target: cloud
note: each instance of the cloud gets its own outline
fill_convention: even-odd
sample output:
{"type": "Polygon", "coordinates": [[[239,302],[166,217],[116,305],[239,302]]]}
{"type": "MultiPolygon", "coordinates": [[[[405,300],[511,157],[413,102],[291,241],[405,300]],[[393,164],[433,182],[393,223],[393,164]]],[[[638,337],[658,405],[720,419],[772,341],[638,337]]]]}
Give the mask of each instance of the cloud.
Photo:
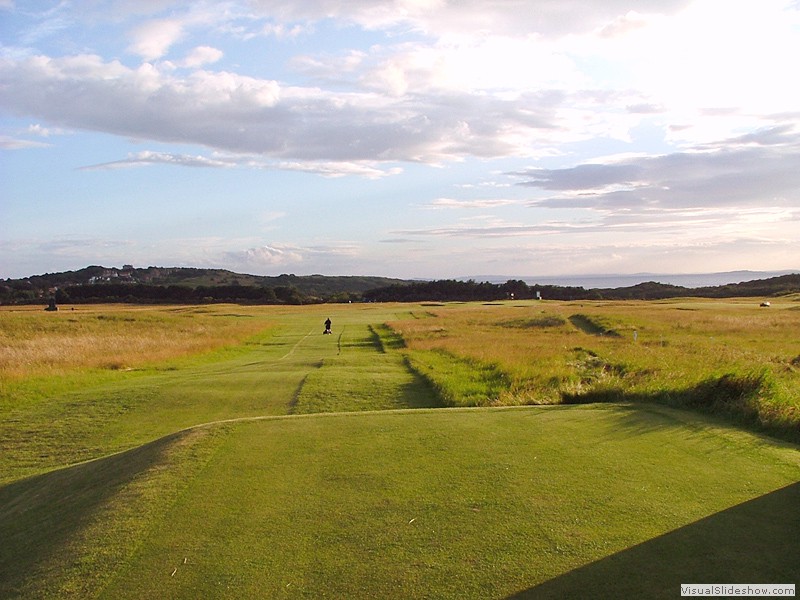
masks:
{"type": "Polygon", "coordinates": [[[640,102],[642,103],[633,104],[626,106],[626,110],[631,113],[636,114],[657,114],[665,112],[665,108],[663,106],[655,104],[644,102],[640,102]]]}
{"type": "Polygon", "coordinates": [[[355,244],[342,242],[335,244],[325,245],[303,246],[281,243],[272,243],[237,251],[224,252],[220,260],[231,268],[242,269],[247,272],[264,273],[273,272],[277,269],[299,268],[306,272],[310,271],[319,272],[340,272],[343,266],[349,263],[351,259],[360,253],[360,247],[355,244]]]}
{"type": "Polygon", "coordinates": [[[35,274],[65,270],[75,270],[93,264],[120,264],[127,263],[131,254],[138,250],[132,241],[121,239],[107,239],[87,234],[64,235],[42,238],[33,236],[13,237],[10,232],[0,240],[0,257],[10,257],[6,264],[0,259],[0,269],[4,277],[25,277],[35,274]]]}
{"type": "Polygon", "coordinates": [[[527,178],[518,185],[537,187],[549,190],[582,190],[602,188],[611,185],[630,185],[641,176],[642,167],[635,164],[585,164],[565,169],[529,169],[525,171],[509,174],[527,178]]]}
{"type": "Polygon", "coordinates": [[[219,49],[207,46],[198,46],[189,53],[182,63],[182,66],[192,68],[196,68],[207,64],[211,64],[217,62],[223,57],[224,53],[219,49]]]}
{"type": "MultiPolygon", "coordinates": [[[[257,0],[250,3],[190,4],[152,2],[134,10],[115,3],[105,5],[110,20],[117,12],[132,41],[127,48],[145,60],[162,62],[134,66],[88,54],[61,57],[8,55],[0,61],[0,105],[14,114],[33,117],[63,127],[99,131],[140,140],[198,145],[220,152],[265,156],[278,161],[344,164],[404,161],[438,164],[467,157],[544,156],[559,144],[601,137],[628,140],[631,129],[646,119],[659,118],[674,142],[695,144],[763,124],[763,117],[732,104],[721,114],[718,105],[693,105],[697,80],[715,72],[715,85],[770,99],[775,113],[794,104],[785,82],[791,77],[774,77],[783,57],[793,55],[783,27],[775,37],[784,41],[748,49],[769,65],[770,78],[759,77],[760,86],[746,83],[756,60],[744,61],[741,74],[724,71],[725,83],[714,67],[741,32],[726,30],[722,50],[707,41],[709,15],[680,0],[581,2],[577,0],[435,1],[396,0],[339,2],[334,0],[257,0]],[[193,46],[182,61],[162,61],[176,44],[213,32],[215,43],[232,34],[239,41],[250,35],[295,35],[324,20],[329,27],[354,26],[387,32],[383,43],[294,57],[287,62],[301,83],[267,78],[242,74],[240,65],[225,65],[229,70],[204,70],[229,58],[220,49],[205,44],[193,46]],[[688,62],[683,49],[664,52],[680,30],[662,15],[669,15],[689,32],[698,57],[688,62]],[[648,61],[659,66],[644,74],[648,61]],[[702,77],[693,65],[704,65],[702,77]]],[[[736,9],[734,24],[741,27],[752,10],[736,9]]],[[[757,19],[759,31],[775,21],[773,16],[757,19]]],[[[738,98],[729,92],[719,98],[738,98]]]]}
{"type": "Polygon", "coordinates": [[[239,252],[231,252],[226,255],[228,259],[232,260],[237,264],[242,264],[261,267],[286,266],[298,264],[304,262],[304,251],[300,248],[278,244],[252,248],[239,252]]]}
{"type": "Polygon", "coordinates": [[[20,139],[4,135],[0,135],[0,148],[8,150],[14,150],[34,148],[40,148],[49,147],[51,144],[36,141],[20,139]]]}
{"type": "Polygon", "coordinates": [[[563,97],[549,93],[524,95],[511,101],[489,96],[450,94],[394,99],[364,93],[324,91],[320,89],[282,86],[278,82],[225,72],[196,71],[182,78],[146,63],[135,69],[90,54],[64,58],[32,57],[22,60],[5,59],[0,62],[0,105],[13,112],[40,118],[61,126],[86,129],[163,142],[193,143],[223,151],[261,154],[275,158],[341,162],[364,161],[399,161],[436,162],[468,156],[496,157],[524,153],[533,136],[544,138],[553,130],[553,111],[563,97]]]}
{"type": "MultiPolygon", "coordinates": [[[[768,242],[788,248],[797,243],[800,220],[800,130],[793,125],[782,124],[771,128],[723,140],[687,151],[657,156],[626,156],[559,169],[533,168],[508,174],[522,180],[519,185],[557,194],[527,201],[529,207],[536,210],[529,219],[522,217],[521,222],[507,222],[497,219],[462,219],[452,224],[393,231],[400,239],[463,239],[482,252],[489,241],[503,239],[557,241],[567,247],[586,242],[600,246],[614,244],[631,248],[645,245],[696,247],[706,243],[728,248],[733,240],[745,240],[752,246],[768,242]],[[546,220],[541,209],[557,209],[559,218],[546,220]]],[[[460,206],[458,201],[440,198],[441,207],[460,206]]],[[[783,259],[780,263],[788,266],[789,260],[783,259]]]]}
{"type": "Polygon", "coordinates": [[[503,199],[496,198],[494,199],[478,199],[464,200],[448,198],[439,198],[432,201],[424,207],[432,209],[482,209],[519,204],[519,200],[503,199]]]}
{"type": "Polygon", "coordinates": [[[0,101],[5,108],[16,113],[39,115],[54,123],[142,138],[170,141],[187,141],[214,146],[248,145],[248,141],[236,142],[248,122],[259,110],[276,106],[281,88],[275,81],[258,79],[226,72],[197,71],[184,78],[173,77],[146,63],[135,69],[127,67],[117,61],[105,62],[95,54],[54,59],[38,56],[19,61],[0,60],[0,80],[4,85],[0,95],[0,101]]]}
{"type": "Polygon", "coordinates": [[[171,237],[167,239],[146,241],[114,237],[110,238],[79,234],[65,235],[45,238],[31,237],[19,238],[8,237],[0,241],[0,256],[15,256],[7,265],[0,265],[6,277],[23,277],[43,272],[41,265],[46,265],[47,272],[78,269],[93,264],[120,266],[124,264],[178,266],[231,268],[232,262],[224,260],[231,247],[252,243],[254,239],[236,239],[229,237],[171,237]]]}
{"type": "Polygon", "coordinates": [[[730,207],[701,209],[651,209],[619,212],[599,211],[590,217],[568,221],[553,220],[530,224],[507,223],[496,218],[486,223],[461,223],[450,226],[400,230],[392,231],[394,235],[418,237],[479,239],[504,238],[568,237],[573,238],[584,235],[617,237],[620,241],[624,235],[632,239],[647,235],[649,240],[704,238],[718,235],[728,238],[734,231],[736,236],[748,231],[753,238],[778,240],[783,235],[785,240],[793,239],[791,232],[800,220],[800,209],[770,207],[745,209],[730,207]]]}
{"type": "MultiPolygon", "coordinates": [[[[763,270],[765,264],[780,265],[775,268],[796,269],[796,256],[788,255],[786,242],[748,237],[735,237],[723,239],[708,239],[689,242],[684,241],[639,239],[616,242],[611,240],[586,243],[576,240],[566,244],[549,238],[544,238],[526,243],[516,240],[513,246],[504,244],[486,245],[481,252],[484,268],[490,273],[498,273],[497,266],[519,275],[579,275],[606,273],[664,273],[666,264],[670,273],[720,272],[742,269],[763,270]]],[[[472,257],[466,253],[453,253],[451,260],[456,263],[466,264],[472,257]]]]}
{"type": "Polygon", "coordinates": [[[610,210],[640,208],[656,209],[728,207],[796,206],[800,199],[800,131],[794,126],[784,124],[774,127],[699,147],[689,151],[656,156],[640,156],[613,162],[583,164],[561,169],[531,169],[509,174],[523,179],[519,185],[549,190],[563,191],[569,194],[532,201],[532,205],[554,207],[580,207],[610,210]]]}
{"type": "Polygon", "coordinates": [[[452,225],[397,230],[391,231],[392,235],[401,236],[401,239],[430,237],[431,238],[462,238],[471,240],[497,238],[533,237],[555,233],[573,232],[579,230],[586,230],[596,227],[597,223],[593,221],[566,223],[568,222],[550,221],[532,223],[521,221],[509,221],[491,214],[480,214],[467,217],[461,217],[452,225]]]}
{"type": "Polygon", "coordinates": [[[429,42],[425,41],[373,46],[367,52],[349,53],[343,56],[306,57],[307,64],[297,64],[306,72],[330,81],[349,76],[361,87],[394,96],[443,92],[462,93],[490,92],[496,94],[505,94],[507,99],[530,90],[577,89],[587,81],[570,56],[560,47],[532,35],[518,37],[492,36],[466,36],[429,42]],[[520,68],[520,57],[525,57],[525,63],[534,66],[530,68],[520,68]]]}
{"type": "Polygon", "coordinates": [[[633,31],[647,27],[647,20],[640,14],[635,11],[629,11],[628,13],[618,16],[612,21],[601,28],[598,34],[602,37],[611,38],[627,34],[633,31]]]}
{"type": "Polygon", "coordinates": [[[380,243],[395,244],[413,244],[418,241],[410,238],[387,238],[379,240],[380,243]]]}
{"type": "Polygon", "coordinates": [[[152,165],[163,164],[178,166],[195,167],[207,167],[220,168],[233,166],[231,164],[224,161],[215,160],[200,156],[147,151],[143,151],[130,155],[125,159],[94,165],[82,167],[82,170],[101,170],[152,165]]]}
{"type": "Polygon", "coordinates": [[[53,128],[45,127],[40,124],[32,124],[26,130],[28,134],[34,135],[47,138],[53,135],[61,135],[65,133],[62,129],[53,128]]]}
{"type": "Polygon", "coordinates": [[[313,0],[302,2],[287,0],[254,0],[253,5],[257,13],[275,15],[284,20],[320,20],[330,18],[354,23],[368,29],[384,29],[411,28],[429,35],[439,36],[466,33],[502,33],[508,35],[526,35],[532,33],[543,35],[558,35],[573,31],[588,31],[605,25],[634,8],[641,12],[672,13],[686,6],[689,0],[646,0],[634,3],[627,0],[611,0],[603,2],[587,2],[576,0],[506,0],[502,2],[487,2],[483,0],[436,0],[423,2],[416,0],[352,0],[348,2],[333,0],[313,0]]]}
{"type": "Polygon", "coordinates": [[[304,33],[308,32],[308,27],[298,24],[290,25],[279,23],[267,23],[262,28],[261,33],[268,36],[273,36],[279,39],[293,39],[304,33]]]}
{"type": "Polygon", "coordinates": [[[18,7],[12,2],[1,7],[13,13],[19,13],[24,12],[32,17],[19,32],[19,42],[25,46],[31,46],[36,45],[50,38],[56,37],[75,24],[75,19],[70,13],[69,3],[59,2],[50,8],[33,12],[29,7],[18,7]]]}
{"type": "Polygon", "coordinates": [[[359,176],[368,179],[376,179],[399,174],[403,171],[398,167],[380,168],[367,161],[357,162],[321,162],[317,161],[295,162],[280,161],[266,164],[261,168],[280,170],[298,171],[315,174],[325,177],[335,178],[347,176],[359,176]]]}
{"type": "Polygon", "coordinates": [[[136,27],[131,33],[132,40],[128,50],[148,61],[159,59],[167,53],[172,45],[181,39],[185,35],[183,23],[176,19],[160,19],[147,22],[136,27]]]}
{"type": "Polygon", "coordinates": [[[131,154],[124,159],[81,167],[81,170],[101,170],[142,167],[153,165],[162,165],[190,167],[225,168],[242,168],[266,170],[296,171],[314,174],[330,178],[353,176],[375,179],[399,174],[403,170],[398,167],[381,168],[367,162],[326,162],[312,161],[300,162],[276,161],[255,155],[216,154],[212,157],[151,151],[147,150],[131,154]]]}

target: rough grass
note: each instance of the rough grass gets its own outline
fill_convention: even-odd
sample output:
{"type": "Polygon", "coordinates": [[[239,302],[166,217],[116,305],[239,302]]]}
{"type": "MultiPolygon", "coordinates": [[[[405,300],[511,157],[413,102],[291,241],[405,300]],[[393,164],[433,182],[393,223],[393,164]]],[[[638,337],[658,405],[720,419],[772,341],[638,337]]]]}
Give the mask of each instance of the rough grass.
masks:
{"type": "Polygon", "coordinates": [[[24,377],[62,375],[79,368],[121,370],[162,363],[184,356],[239,343],[245,338],[265,328],[263,318],[256,318],[251,310],[228,306],[202,307],[132,307],[116,305],[83,305],[73,310],[63,307],[59,312],[45,312],[37,307],[0,307],[0,379],[16,379],[24,377]]]}
{"type": "Polygon", "coordinates": [[[236,351],[219,351],[175,364],[171,369],[109,374],[98,379],[80,373],[71,379],[64,390],[58,386],[48,389],[45,382],[38,380],[31,399],[26,381],[13,383],[14,393],[5,399],[0,424],[0,482],[34,474],[54,467],[99,457],[109,453],[125,450],[183,428],[206,422],[235,417],[286,413],[288,402],[304,375],[304,362],[292,360],[276,361],[298,340],[293,336],[283,336],[277,333],[260,341],[252,341],[236,351]]]}
{"type": "Polygon", "coordinates": [[[445,405],[453,407],[464,406],[485,406],[501,404],[501,397],[509,390],[510,381],[504,372],[493,365],[465,358],[461,358],[442,350],[412,352],[407,355],[408,366],[423,377],[437,393],[445,405]]]}
{"type": "MultiPolygon", "coordinates": [[[[774,301],[769,309],[760,308],[758,298],[739,301],[598,302],[592,303],[537,302],[484,305],[450,305],[436,308],[427,319],[398,321],[390,323],[404,339],[411,364],[423,363],[432,355],[453,357],[453,368],[470,363],[475,371],[486,369],[503,375],[505,390],[486,390],[452,400],[452,404],[523,404],[632,401],[660,402],[724,414],[737,422],[795,441],[800,440],[800,370],[797,366],[796,340],[800,338],[800,314],[793,299],[774,301]]],[[[427,374],[435,385],[451,388],[448,367],[438,367],[427,374]]]]}

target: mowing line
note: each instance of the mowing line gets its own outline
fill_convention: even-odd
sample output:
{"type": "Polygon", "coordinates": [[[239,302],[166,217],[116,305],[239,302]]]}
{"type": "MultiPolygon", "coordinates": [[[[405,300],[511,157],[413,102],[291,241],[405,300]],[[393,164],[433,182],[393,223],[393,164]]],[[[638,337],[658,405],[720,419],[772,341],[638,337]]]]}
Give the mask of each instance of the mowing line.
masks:
{"type": "Polygon", "coordinates": [[[283,360],[293,354],[297,347],[302,343],[310,336],[314,333],[315,329],[311,329],[308,333],[295,344],[285,355],[277,360],[283,360]]]}
{"type": "MultiPolygon", "coordinates": [[[[303,376],[288,405],[287,411],[287,415],[293,415],[297,414],[296,412],[301,392],[308,378],[310,371],[303,376]]],[[[314,365],[317,369],[322,367],[324,363],[324,360],[320,360],[318,364],[314,365]]]]}
{"type": "MultiPolygon", "coordinates": [[[[456,407],[422,408],[381,409],[373,410],[324,412],[277,415],[261,415],[223,419],[192,425],[175,431],[126,449],[68,464],[18,479],[14,482],[48,473],[59,471],[85,464],[91,463],[134,450],[143,446],[173,437],[177,437],[194,431],[216,427],[222,425],[252,422],[338,417],[357,417],[380,414],[386,414],[399,415],[417,413],[433,413],[441,411],[452,412],[517,411],[528,410],[535,411],[541,408],[543,413],[547,410],[584,410],[599,405],[590,405],[524,405],[485,407],[456,407]]],[[[614,406],[609,404],[602,407],[614,406]]]]}
{"type": "Polygon", "coordinates": [[[296,414],[296,412],[300,394],[305,383],[308,377],[308,373],[306,373],[294,393],[288,405],[287,414],[291,415],[296,414]]]}
{"type": "MultiPolygon", "coordinates": [[[[266,421],[275,421],[317,418],[346,417],[359,417],[380,414],[387,414],[398,415],[418,413],[455,412],[519,411],[543,412],[552,411],[570,411],[599,409],[603,410],[616,405],[608,404],[599,405],[595,404],[573,405],[560,404],[556,405],[520,405],[487,407],[483,406],[385,409],[308,413],[276,415],[260,415],[222,419],[188,426],[135,446],[126,449],[60,466],[43,472],[24,477],[17,481],[31,477],[62,470],[89,463],[125,453],[149,444],[172,437],[177,437],[198,430],[212,428],[222,425],[266,421]]],[[[655,405],[636,405],[638,407],[645,406],[658,410],[665,407],[655,405]]],[[[618,406],[627,406],[623,404],[618,406]]]]}
{"type": "MultiPolygon", "coordinates": [[[[222,425],[251,422],[293,420],[315,418],[360,417],[379,414],[393,415],[414,414],[430,414],[446,412],[529,412],[545,414],[551,412],[592,410],[599,411],[626,409],[656,413],[673,419],[681,424],[705,431],[713,428],[713,435],[726,438],[730,435],[736,436],[743,432],[731,424],[716,420],[711,416],[705,416],[678,408],[667,407],[650,403],[605,403],[601,404],[580,404],[576,405],[564,404],[540,405],[484,406],[413,408],[326,412],[277,415],[262,415],[215,420],[186,427],[134,447],[55,468],[35,475],[57,471],[92,462],[134,450],[136,448],[174,436],[179,436],[197,430],[210,428],[222,425]]],[[[794,444],[752,432],[744,432],[758,438],[766,437],[777,448],[797,448],[794,444]]],[[[800,456],[795,462],[800,466],[800,456]]]]}

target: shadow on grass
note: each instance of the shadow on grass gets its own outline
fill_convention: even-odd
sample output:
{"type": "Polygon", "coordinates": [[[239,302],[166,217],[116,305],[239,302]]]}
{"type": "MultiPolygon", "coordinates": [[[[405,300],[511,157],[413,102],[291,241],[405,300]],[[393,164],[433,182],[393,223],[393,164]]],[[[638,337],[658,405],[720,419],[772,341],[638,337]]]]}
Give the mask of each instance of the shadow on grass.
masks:
{"type": "Polygon", "coordinates": [[[536,599],[679,598],[681,584],[696,583],[800,583],[797,542],[800,537],[800,481],[715,514],[691,524],[572,571],[509,597],[516,600],[536,599]]]}
{"type": "Polygon", "coordinates": [[[397,402],[400,408],[442,408],[446,406],[439,394],[435,391],[428,381],[416,372],[410,371],[413,378],[412,382],[402,385],[398,395],[397,402]]]}
{"type": "Polygon", "coordinates": [[[376,350],[381,353],[385,353],[389,350],[398,350],[406,347],[405,342],[401,336],[386,324],[379,325],[370,325],[369,328],[372,342],[376,350]]]}
{"type": "Polygon", "coordinates": [[[766,373],[752,374],[727,374],[717,377],[711,377],[683,389],[665,389],[652,392],[633,392],[616,385],[601,385],[589,391],[576,394],[562,394],[562,404],[608,403],[613,402],[653,403],[690,410],[721,417],[737,425],[795,443],[800,443],[800,428],[796,411],[787,405],[782,412],[780,408],[763,401],[771,395],[771,381],[766,373]]]}
{"type": "MultiPolygon", "coordinates": [[[[656,432],[673,431],[683,431],[693,427],[701,427],[703,422],[702,418],[689,420],[680,418],[672,412],[670,408],[659,410],[659,404],[635,404],[613,404],[615,418],[612,432],[608,434],[610,438],[616,437],[621,432],[628,436],[641,436],[656,432]]],[[[713,419],[714,426],[725,426],[724,421],[717,419],[713,419]]]]}
{"type": "Polygon", "coordinates": [[[25,585],[39,574],[57,571],[71,560],[70,546],[111,500],[119,490],[145,472],[162,462],[168,449],[185,434],[177,433],[128,451],[0,486],[0,594],[3,598],[17,596],[25,585]]]}
{"type": "Polygon", "coordinates": [[[616,331],[605,326],[598,318],[594,318],[583,314],[576,314],[569,317],[569,321],[578,329],[590,335],[614,337],[620,337],[620,334],[616,331]]]}

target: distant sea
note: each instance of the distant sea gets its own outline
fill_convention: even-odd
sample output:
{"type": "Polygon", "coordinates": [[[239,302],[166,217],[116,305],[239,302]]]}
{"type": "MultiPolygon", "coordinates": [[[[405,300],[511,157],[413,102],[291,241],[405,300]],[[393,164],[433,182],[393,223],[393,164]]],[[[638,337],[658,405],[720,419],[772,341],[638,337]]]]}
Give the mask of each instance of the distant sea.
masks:
{"type": "Polygon", "coordinates": [[[647,282],[654,282],[691,288],[723,285],[765,279],[793,273],[800,273],[800,269],[780,271],[738,271],[711,273],[687,274],[654,274],[650,273],[549,276],[480,276],[458,277],[459,280],[473,280],[479,282],[502,283],[512,279],[525,281],[529,286],[535,284],[580,287],[587,289],[608,289],[628,287],[647,282]]]}

